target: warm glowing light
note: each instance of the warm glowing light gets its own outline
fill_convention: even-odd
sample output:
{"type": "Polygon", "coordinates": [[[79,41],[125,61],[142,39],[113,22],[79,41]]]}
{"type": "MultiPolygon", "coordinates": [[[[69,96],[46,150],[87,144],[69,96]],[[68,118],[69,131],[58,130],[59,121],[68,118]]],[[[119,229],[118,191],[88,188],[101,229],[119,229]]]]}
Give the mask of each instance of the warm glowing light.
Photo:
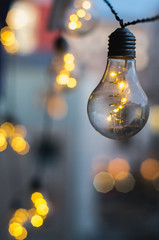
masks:
{"type": "Polygon", "coordinates": [[[29,152],[30,148],[30,146],[28,142],[26,142],[26,146],[24,150],[19,152],[17,152],[21,155],[25,155],[29,152]]]}
{"type": "MultiPolygon", "coordinates": [[[[66,70],[70,72],[74,70],[75,68],[75,64],[73,63],[70,64],[66,63],[64,67],[65,67],[66,70]]],[[[67,81],[67,83],[68,83],[68,82],[67,81]]]]}
{"type": "Polygon", "coordinates": [[[69,53],[65,54],[64,58],[64,62],[68,64],[72,64],[74,62],[74,58],[73,54],[69,53]]]}
{"type": "Polygon", "coordinates": [[[48,206],[45,204],[39,204],[37,207],[37,213],[42,216],[44,216],[48,214],[49,210],[48,206]]]}
{"type": "Polygon", "coordinates": [[[117,112],[119,112],[119,108],[115,109],[112,111],[116,113],[117,112]]]}
{"type": "Polygon", "coordinates": [[[14,217],[15,219],[16,217],[16,219],[19,223],[23,223],[27,221],[28,217],[28,213],[26,209],[19,209],[15,212],[14,217]]]}
{"type": "Polygon", "coordinates": [[[0,128],[0,134],[2,134],[6,139],[7,136],[6,131],[4,129],[0,128]]]}
{"type": "Polygon", "coordinates": [[[22,228],[22,232],[19,236],[15,237],[17,240],[23,240],[27,238],[27,234],[28,234],[26,229],[23,227],[22,228]]]}
{"type": "Polygon", "coordinates": [[[6,139],[4,135],[1,133],[0,134],[0,147],[1,147],[6,143],[6,139]]]}
{"type": "Polygon", "coordinates": [[[83,18],[87,21],[90,21],[92,17],[90,13],[86,13],[85,17],[83,18]]]}
{"type": "Polygon", "coordinates": [[[119,89],[124,90],[122,89],[126,88],[126,84],[122,81],[118,84],[119,88],[119,89]]]}
{"type": "Polygon", "coordinates": [[[14,29],[19,29],[23,27],[27,24],[27,19],[28,21],[26,13],[22,9],[14,8],[10,10],[7,15],[6,21],[9,27],[10,27],[14,29]]]}
{"type": "Polygon", "coordinates": [[[127,100],[126,98],[122,98],[121,101],[122,104],[124,104],[128,101],[127,100]]]}
{"type": "Polygon", "coordinates": [[[68,107],[66,102],[62,97],[56,96],[54,96],[49,99],[47,107],[47,111],[50,117],[52,117],[54,119],[58,120],[64,118],[66,116],[68,109],[68,107]]]}
{"type": "Polygon", "coordinates": [[[32,208],[28,210],[28,218],[31,219],[35,214],[36,216],[37,212],[35,208],[32,208]]]}
{"type": "Polygon", "coordinates": [[[82,27],[82,22],[80,21],[77,22],[77,27],[78,29],[82,27]]]}
{"type": "Polygon", "coordinates": [[[8,46],[12,45],[15,41],[15,35],[13,29],[12,29],[8,27],[5,27],[1,29],[1,41],[3,45],[8,46]]]}
{"type": "Polygon", "coordinates": [[[122,109],[125,107],[121,105],[117,108],[122,109]]]}
{"type": "Polygon", "coordinates": [[[35,203],[37,201],[35,200],[42,199],[43,199],[43,195],[39,192],[34,192],[31,197],[32,202],[35,203]]]}
{"type": "Polygon", "coordinates": [[[9,232],[12,236],[16,237],[20,235],[21,235],[23,230],[21,225],[18,223],[11,223],[9,226],[9,232]]]}
{"type": "Polygon", "coordinates": [[[111,116],[107,117],[108,122],[109,121],[113,120],[112,119],[111,116]]]}
{"type": "Polygon", "coordinates": [[[34,215],[31,219],[31,223],[34,227],[38,227],[42,226],[43,222],[43,218],[42,217],[38,215],[34,215]]]}
{"type": "Polygon", "coordinates": [[[155,134],[159,134],[159,105],[155,105],[150,108],[149,124],[151,131],[155,134]]]}
{"type": "Polygon", "coordinates": [[[84,9],[79,9],[77,12],[78,17],[83,18],[85,17],[86,13],[84,9]]]}
{"type": "Polygon", "coordinates": [[[15,128],[12,123],[6,122],[1,125],[1,129],[3,129],[6,133],[7,137],[8,137],[12,136],[15,130],[15,128]]]}
{"type": "Polygon", "coordinates": [[[113,160],[109,163],[108,168],[108,172],[115,178],[117,174],[119,174],[121,172],[128,172],[130,171],[130,167],[128,162],[126,160],[118,158],[117,158],[113,160]]]}
{"type": "Polygon", "coordinates": [[[22,138],[24,137],[18,136],[12,139],[14,140],[11,141],[11,145],[14,151],[19,152],[23,151],[26,147],[26,141],[22,138]]]}
{"type": "Polygon", "coordinates": [[[77,84],[77,82],[75,78],[69,78],[69,82],[67,84],[68,87],[71,88],[75,88],[77,84]]]}
{"type": "Polygon", "coordinates": [[[117,73],[116,72],[112,72],[111,71],[110,76],[113,77],[117,76],[117,73]]]}
{"type": "Polygon", "coordinates": [[[70,22],[68,26],[70,30],[75,30],[77,27],[77,23],[72,21],[73,22],[70,22]]]}
{"type": "Polygon", "coordinates": [[[94,187],[95,187],[96,191],[103,193],[106,193],[112,190],[114,186],[115,181],[111,174],[110,174],[107,172],[103,171],[99,173],[95,176],[93,183],[94,187]]]}
{"type": "Polygon", "coordinates": [[[77,22],[78,20],[78,16],[75,14],[71,14],[70,17],[70,21],[73,22],[77,22]]]}
{"type": "Polygon", "coordinates": [[[15,133],[20,134],[24,139],[26,137],[27,131],[25,127],[21,125],[16,125],[15,128],[15,133]]]}
{"type": "Polygon", "coordinates": [[[85,1],[82,3],[82,7],[87,10],[88,9],[92,8],[91,7],[91,2],[89,1],[85,1]]]}
{"type": "Polygon", "coordinates": [[[62,85],[66,85],[68,83],[69,79],[69,75],[66,73],[61,73],[57,76],[56,81],[57,83],[62,85]]]}
{"type": "Polygon", "coordinates": [[[6,151],[7,146],[7,142],[6,140],[4,144],[0,146],[0,152],[4,151],[5,149],[6,151]]]}
{"type": "Polygon", "coordinates": [[[8,46],[4,46],[5,50],[9,53],[12,54],[16,53],[19,49],[19,43],[15,40],[13,44],[8,46]]]}
{"type": "Polygon", "coordinates": [[[115,180],[115,187],[117,190],[118,191],[123,193],[127,193],[131,191],[131,189],[132,191],[135,185],[135,180],[132,174],[128,172],[120,172],[120,173],[116,175],[115,180]]]}
{"type": "Polygon", "coordinates": [[[38,208],[38,206],[44,204],[42,205],[47,205],[47,203],[45,199],[41,198],[37,199],[34,203],[35,207],[38,208]]]}
{"type": "Polygon", "coordinates": [[[153,159],[149,159],[145,160],[144,162],[142,162],[140,170],[141,174],[145,179],[150,180],[154,180],[155,176],[155,175],[159,173],[159,162],[157,160],[153,159]]]}

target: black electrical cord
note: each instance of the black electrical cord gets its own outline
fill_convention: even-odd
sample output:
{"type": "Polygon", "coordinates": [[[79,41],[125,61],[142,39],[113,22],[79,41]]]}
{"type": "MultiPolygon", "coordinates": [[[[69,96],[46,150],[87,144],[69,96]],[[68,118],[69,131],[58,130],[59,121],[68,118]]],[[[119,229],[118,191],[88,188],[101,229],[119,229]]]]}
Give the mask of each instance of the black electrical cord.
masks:
{"type": "Polygon", "coordinates": [[[116,19],[119,23],[121,27],[121,28],[125,28],[127,26],[131,25],[135,25],[139,23],[152,22],[158,20],[159,20],[159,14],[154,16],[150,18],[147,18],[139,19],[129,22],[125,23],[124,24],[123,19],[120,18],[109,1],[107,0],[103,0],[108,6],[109,7],[111,11],[114,15],[116,19]]]}

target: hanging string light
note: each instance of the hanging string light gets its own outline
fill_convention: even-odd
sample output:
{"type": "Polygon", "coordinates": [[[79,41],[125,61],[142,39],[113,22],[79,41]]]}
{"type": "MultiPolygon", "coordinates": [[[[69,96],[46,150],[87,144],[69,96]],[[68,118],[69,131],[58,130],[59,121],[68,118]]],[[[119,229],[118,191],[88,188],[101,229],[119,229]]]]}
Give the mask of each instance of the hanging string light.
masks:
{"type": "Polygon", "coordinates": [[[113,139],[117,140],[121,140],[126,139],[136,134],[143,128],[147,121],[149,114],[149,109],[148,100],[138,80],[136,72],[135,62],[136,52],[135,42],[136,42],[135,36],[125,27],[139,23],[149,22],[159,20],[159,14],[151,18],[139,19],[131,22],[125,23],[123,21],[118,15],[113,8],[109,1],[105,0],[104,1],[109,7],[114,15],[116,19],[119,23],[121,28],[116,29],[109,37],[109,42],[108,61],[106,69],[102,79],[91,95],[88,102],[88,113],[89,119],[93,127],[100,133],[104,136],[113,139]]]}
{"type": "Polygon", "coordinates": [[[26,134],[26,129],[24,126],[20,125],[15,125],[15,126],[10,122],[4,122],[0,127],[0,152],[6,150],[8,144],[10,144],[13,150],[19,154],[22,155],[26,155],[29,151],[30,147],[28,142],[25,140],[26,134]]]}
{"type": "Polygon", "coordinates": [[[23,240],[27,238],[28,233],[25,227],[24,226],[26,222],[30,221],[32,225],[32,226],[37,228],[42,226],[45,218],[46,218],[49,212],[49,209],[47,201],[45,200],[43,195],[39,192],[34,192],[31,196],[31,200],[33,204],[33,208],[32,208],[28,210],[20,208],[16,210],[9,222],[9,226],[8,230],[11,236],[18,240],[23,240]]]}
{"type": "Polygon", "coordinates": [[[56,81],[54,84],[54,90],[62,91],[66,91],[70,89],[70,90],[76,87],[77,86],[76,71],[76,61],[75,56],[69,49],[68,43],[67,42],[65,38],[60,36],[56,41],[55,44],[54,49],[55,57],[54,57],[50,67],[50,73],[52,76],[56,76],[56,81]]]}
{"type": "Polygon", "coordinates": [[[72,3],[74,4],[66,11],[65,28],[69,33],[73,35],[80,36],[84,35],[88,33],[95,28],[97,22],[95,12],[93,6],[93,4],[91,0],[76,0],[72,3]]]}

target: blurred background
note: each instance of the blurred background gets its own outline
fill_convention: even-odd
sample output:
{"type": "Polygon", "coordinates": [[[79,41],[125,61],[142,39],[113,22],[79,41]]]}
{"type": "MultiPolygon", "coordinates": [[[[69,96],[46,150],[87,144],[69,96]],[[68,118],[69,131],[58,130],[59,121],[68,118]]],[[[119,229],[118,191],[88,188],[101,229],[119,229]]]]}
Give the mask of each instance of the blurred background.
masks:
{"type": "MultiPolygon", "coordinates": [[[[57,240],[95,240],[100,239],[121,240],[154,240],[159,239],[159,94],[158,70],[159,66],[159,50],[158,46],[159,36],[159,22],[141,24],[130,26],[130,30],[135,34],[137,41],[137,71],[140,82],[149,99],[150,105],[150,117],[144,129],[135,136],[125,141],[116,141],[105,138],[93,129],[87,117],[87,102],[90,95],[101,79],[106,66],[108,37],[119,25],[103,0],[41,0],[23,1],[1,0],[0,5],[1,12],[0,17],[1,36],[0,57],[0,217],[0,239],[57,240]]],[[[110,0],[121,18],[126,22],[145,17],[151,17],[159,12],[159,0],[121,1],[110,0]]]]}

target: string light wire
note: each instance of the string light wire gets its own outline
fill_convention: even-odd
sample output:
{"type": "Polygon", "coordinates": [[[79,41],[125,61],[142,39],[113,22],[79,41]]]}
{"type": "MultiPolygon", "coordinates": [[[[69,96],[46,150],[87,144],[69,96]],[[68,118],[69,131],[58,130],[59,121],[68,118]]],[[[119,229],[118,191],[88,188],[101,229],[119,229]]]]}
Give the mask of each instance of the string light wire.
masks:
{"type": "Polygon", "coordinates": [[[107,0],[103,0],[108,6],[115,17],[116,19],[119,23],[122,29],[123,28],[124,28],[130,25],[135,25],[139,23],[152,22],[158,20],[159,20],[159,14],[156,15],[152,17],[145,18],[139,19],[125,23],[124,24],[123,19],[121,19],[118,15],[118,14],[114,9],[111,3],[107,0]]]}

